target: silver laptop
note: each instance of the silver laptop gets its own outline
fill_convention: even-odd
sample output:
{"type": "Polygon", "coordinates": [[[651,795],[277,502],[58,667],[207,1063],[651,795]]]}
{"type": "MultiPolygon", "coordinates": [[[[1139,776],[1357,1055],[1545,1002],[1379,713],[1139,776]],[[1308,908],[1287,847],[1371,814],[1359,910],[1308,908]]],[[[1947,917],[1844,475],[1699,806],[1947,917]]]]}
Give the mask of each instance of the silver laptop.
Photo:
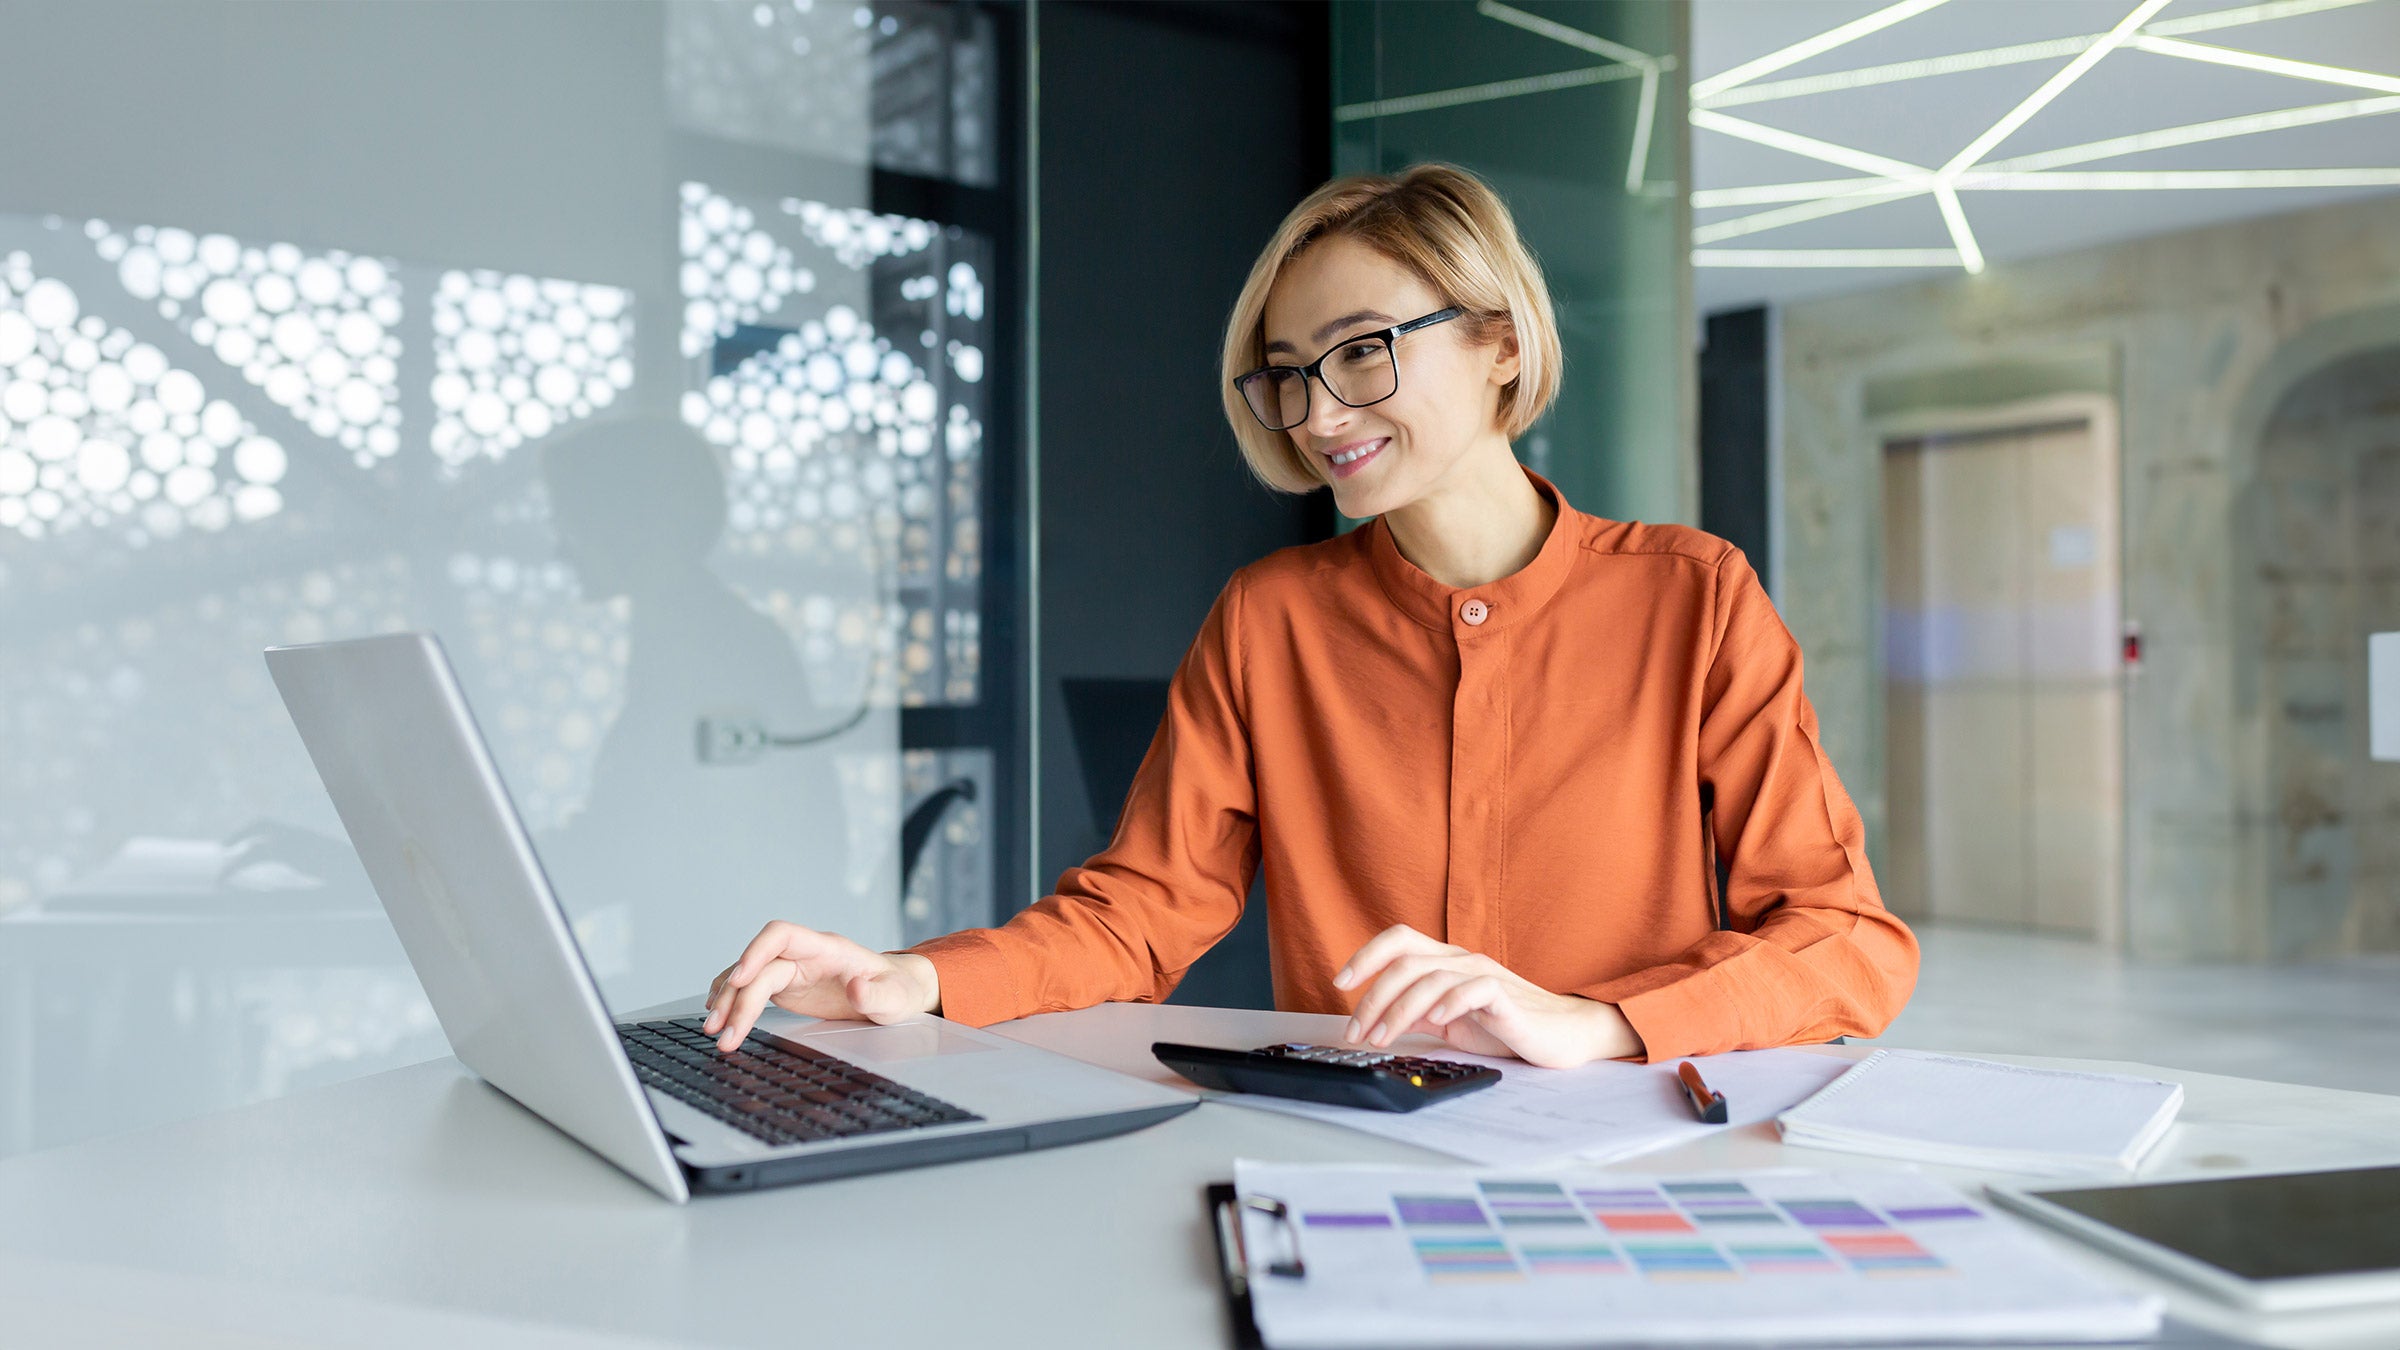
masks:
{"type": "MultiPolygon", "coordinates": [[[[741,1050],[721,1055],[698,1030],[699,1017],[622,1023],[612,1020],[437,638],[408,633],[266,651],[267,666],[459,1060],[502,1092],[668,1198],[843,1176],[1065,1144],[1127,1132],[1190,1110],[1199,1098],[927,1015],[887,1025],[809,1019],[770,1009],[741,1050]]],[[[693,971],[695,994],[716,973],[693,971]]]]}

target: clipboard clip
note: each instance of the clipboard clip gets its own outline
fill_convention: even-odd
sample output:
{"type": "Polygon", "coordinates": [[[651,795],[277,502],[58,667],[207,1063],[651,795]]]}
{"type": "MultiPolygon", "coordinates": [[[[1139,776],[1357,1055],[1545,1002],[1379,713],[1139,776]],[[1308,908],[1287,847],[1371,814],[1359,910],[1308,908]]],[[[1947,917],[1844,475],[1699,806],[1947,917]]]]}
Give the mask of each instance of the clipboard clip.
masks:
{"type": "Polygon", "coordinates": [[[1267,1215],[1284,1233],[1289,1260],[1270,1262],[1265,1268],[1270,1275],[1296,1279],[1305,1278],[1305,1267],[1300,1248],[1299,1229],[1288,1204],[1264,1195],[1236,1196],[1218,1201],[1215,1210],[1220,1249],[1225,1261],[1224,1277],[1229,1289],[1237,1298],[1247,1295],[1251,1267],[1242,1215],[1247,1210],[1267,1215]]]}

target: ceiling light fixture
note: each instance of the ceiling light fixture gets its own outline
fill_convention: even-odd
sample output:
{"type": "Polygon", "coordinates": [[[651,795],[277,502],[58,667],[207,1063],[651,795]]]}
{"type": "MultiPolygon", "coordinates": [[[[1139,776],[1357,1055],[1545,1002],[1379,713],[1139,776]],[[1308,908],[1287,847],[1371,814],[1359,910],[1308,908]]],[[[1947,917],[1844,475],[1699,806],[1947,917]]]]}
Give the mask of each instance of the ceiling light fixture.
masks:
{"type": "Polygon", "coordinates": [[[1694,244],[1707,244],[1783,226],[1845,213],[1884,203],[1922,195],[1929,190],[1929,179],[1896,184],[1883,180],[1869,180],[1883,183],[1878,187],[1799,203],[1781,208],[1713,222],[1695,227],[1693,237],[1694,244]]]}
{"type": "Polygon", "coordinates": [[[1954,246],[1949,249],[1694,249],[1696,267],[1923,267],[1952,265],[1980,273],[1986,262],[1959,196],[1966,191],[2202,191],[2400,186],[2400,168],[2060,171],[2066,165],[2400,111],[2400,77],[2186,41],[2180,35],[2347,7],[2366,0],[2273,0],[2150,23],[2169,0],[2143,0],[2107,33],[2023,44],[1745,87],[1749,78],[1840,45],[1863,23],[1885,19],[1904,7],[1896,5],[1693,86],[1692,126],[1863,172],[1867,177],[1764,184],[1694,191],[1689,200],[1693,210],[1782,203],[1769,210],[1697,225],[1693,235],[1696,246],[1931,194],[1954,246]],[[2383,95],[2216,119],[1986,161],[1994,150],[2113,51],[2120,48],[2374,91],[2383,95]],[[1936,170],[1719,112],[1718,107],[2063,56],[2071,60],[1936,170]]]}
{"type": "Polygon", "coordinates": [[[1628,193],[1640,193],[1645,185],[1647,163],[1654,134],[1661,73],[1677,66],[1674,57],[1656,57],[1603,37],[1493,0],[1478,0],[1478,14],[1552,40],[1632,66],[1639,72],[1641,82],[1625,181],[1628,193]]]}
{"type": "MultiPolygon", "coordinates": [[[[1741,86],[1694,99],[1696,103],[1714,107],[1727,107],[2074,56],[2105,36],[2098,33],[2024,43],[1741,86]]],[[[2275,0],[2265,3],[2161,20],[2143,27],[2143,36],[2170,36],[2248,25],[2362,4],[2371,0],[2275,0]]]]}
{"type": "Polygon", "coordinates": [[[1902,0],[1865,16],[1767,54],[1693,84],[1690,93],[1695,103],[1739,86],[1758,77],[1820,55],[1943,4],[1946,0],[1902,0]]]}
{"type": "Polygon", "coordinates": [[[2245,115],[2120,136],[1981,164],[1978,172],[2019,172],[2036,171],[2148,151],[2400,111],[2400,95],[2342,101],[2245,115]]]}
{"type": "Polygon", "coordinates": [[[1961,264],[1969,274],[1979,274],[1984,270],[1985,261],[1951,182],[1944,180],[1936,183],[1934,193],[1943,221],[1951,236],[1961,264]]]}
{"type": "Polygon", "coordinates": [[[1537,76],[1526,77],[1338,106],[1334,113],[1337,123],[1412,113],[1638,78],[1641,70],[1628,64],[1615,63],[1537,76]]]}
{"type": "MultiPolygon", "coordinates": [[[[1981,188],[1987,175],[2030,173],[2109,158],[2287,129],[2400,112],[2400,95],[2335,102],[2233,117],[2131,134],[1985,163],[1961,176],[1960,188],[1981,188]]],[[[1875,193],[1902,186],[1902,181],[1878,177],[1785,182],[1693,191],[1690,202],[1695,209],[1816,200],[1856,194],[1875,193]]]]}
{"type": "Polygon", "coordinates": [[[1936,171],[1946,179],[1975,164],[2096,65],[2101,59],[2131,38],[2142,23],[2170,0],[2143,0],[2122,21],[2045,82],[1936,171]]]}
{"type": "Polygon", "coordinates": [[[1723,207],[1781,202],[1810,201],[1897,186],[1902,181],[1876,176],[1872,177],[1785,182],[1728,188],[1696,189],[1690,195],[1690,203],[1695,210],[1723,207]]]}
{"type": "Polygon", "coordinates": [[[1478,14],[1594,54],[1632,65],[1655,64],[1658,59],[1632,48],[1583,30],[1539,16],[1495,0],[1480,0],[1476,7],[1478,14]]]}
{"type": "Polygon", "coordinates": [[[1691,256],[1694,267],[1725,268],[1842,268],[1865,269],[1898,268],[1955,268],[1961,265],[1960,255],[1950,249],[1887,249],[1735,250],[1695,249],[1691,256]]]}
{"type": "Polygon", "coordinates": [[[1703,109],[1695,109],[1689,114],[1692,126],[1864,172],[1897,178],[1929,176],[1931,169],[1782,129],[1703,109]]]}
{"type": "Polygon", "coordinates": [[[1933,189],[1944,222],[1966,270],[1973,275],[1984,270],[1984,259],[1952,186],[1960,173],[1971,167],[2113,51],[2135,36],[2138,28],[2170,0],[2142,0],[2120,22],[1935,171],[1933,189]]]}
{"type": "Polygon", "coordinates": [[[2169,37],[2137,37],[2132,45],[2146,52],[2273,74],[2389,93],[2400,93],[2400,78],[2318,63],[2280,58],[2169,37]]]}
{"type": "Polygon", "coordinates": [[[2117,171],[2014,173],[1975,173],[1962,178],[1956,185],[1962,191],[2060,191],[2253,190],[2257,189],[2400,186],[2400,168],[2334,168],[2330,169],[2282,169],[2117,171]]]}

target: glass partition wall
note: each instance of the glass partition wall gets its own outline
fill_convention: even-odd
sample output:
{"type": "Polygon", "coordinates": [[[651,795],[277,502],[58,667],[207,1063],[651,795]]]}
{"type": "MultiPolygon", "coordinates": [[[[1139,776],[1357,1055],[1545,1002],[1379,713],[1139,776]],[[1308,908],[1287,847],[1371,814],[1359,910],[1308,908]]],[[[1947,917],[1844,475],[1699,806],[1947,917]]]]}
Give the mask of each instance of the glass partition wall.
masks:
{"type": "Polygon", "coordinates": [[[1685,5],[1633,0],[1414,0],[1402,4],[1351,0],[1333,7],[1335,157],[1337,172],[1393,172],[1429,159],[1456,163],[1481,175],[1507,199],[1550,284],[1566,355],[1558,404],[1518,445],[1519,456],[1583,510],[1618,518],[1697,523],[1687,162],[1688,19],[1685,5]]]}
{"type": "Polygon", "coordinates": [[[983,5],[670,2],[619,6],[56,6],[17,16],[0,95],[16,135],[0,153],[0,1154],[190,1114],[443,1053],[443,1039],[265,673],[262,648],[411,628],[439,635],[608,998],[620,1010],[699,992],[767,917],[793,917],[883,947],[990,918],[1016,760],[1008,430],[1015,411],[1013,92],[1018,14],[983,5]]]}

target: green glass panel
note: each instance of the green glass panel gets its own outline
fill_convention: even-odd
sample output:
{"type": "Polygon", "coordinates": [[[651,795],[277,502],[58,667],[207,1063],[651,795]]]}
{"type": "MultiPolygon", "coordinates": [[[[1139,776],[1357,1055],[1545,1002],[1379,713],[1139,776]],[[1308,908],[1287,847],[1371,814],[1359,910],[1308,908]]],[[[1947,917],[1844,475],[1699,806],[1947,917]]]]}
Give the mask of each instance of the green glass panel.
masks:
{"type": "Polygon", "coordinates": [[[1340,0],[1333,8],[1335,163],[1339,173],[1390,172],[1433,159],[1470,168],[1502,193],[1545,271],[1557,311],[1565,360],[1560,396],[1552,411],[1516,443],[1520,458],[1556,483],[1578,508],[1605,516],[1662,521],[1696,521],[1686,99],[1689,38],[1685,6],[1653,0],[1340,0]]]}

